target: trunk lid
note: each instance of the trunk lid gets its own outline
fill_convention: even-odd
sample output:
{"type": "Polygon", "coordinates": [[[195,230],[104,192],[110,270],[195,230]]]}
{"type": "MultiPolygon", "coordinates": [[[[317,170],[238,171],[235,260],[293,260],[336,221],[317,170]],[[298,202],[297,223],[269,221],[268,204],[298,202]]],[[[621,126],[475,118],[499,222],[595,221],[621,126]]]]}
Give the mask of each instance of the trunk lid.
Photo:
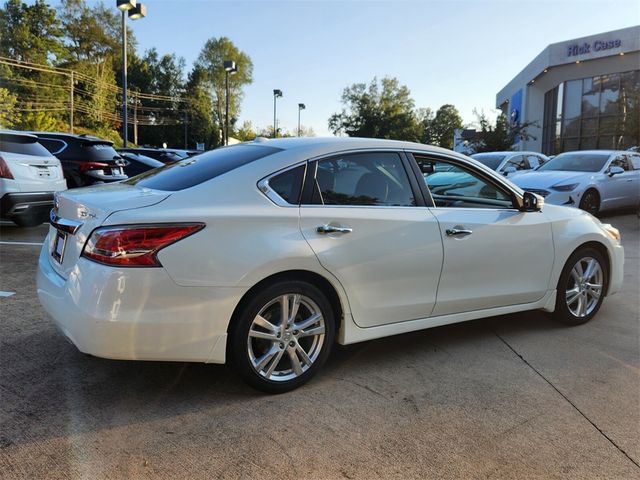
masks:
{"type": "Polygon", "coordinates": [[[58,159],[52,156],[37,156],[24,154],[0,152],[0,154],[7,164],[14,178],[19,184],[26,182],[28,183],[35,182],[39,184],[49,181],[57,181],[63,178],[62,168],[58,159]]]}
{"type": "Polygon", "coordinates": [[[117,183],[69,190],[56,196],[55,205],[52,214],[56,223],[70,225],[67,229],[51,227],[47,238],[50,261],[57,273],[67,279],[77,262],[88,237],[94,229],[102,225],[107,218],[115,212],[152,206],[166,199],[171,193],[117,183]]]}

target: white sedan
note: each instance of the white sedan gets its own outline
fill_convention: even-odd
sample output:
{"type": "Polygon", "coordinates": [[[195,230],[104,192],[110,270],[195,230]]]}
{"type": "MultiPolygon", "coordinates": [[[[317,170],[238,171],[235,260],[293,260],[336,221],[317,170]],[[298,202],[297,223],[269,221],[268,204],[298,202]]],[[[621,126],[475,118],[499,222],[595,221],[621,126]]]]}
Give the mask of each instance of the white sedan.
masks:
{"type": "Polygon", "coordinates": [[[553,312],[557,319],[574,325],[586,322],[596,314],[605,297],[620,290],[623,276],[623,249],[616,229],[579,210],[549,205],[542,208],[543,198],[521,190],[490,169],[452,151],[411,143],[370,139],[318,138],[258,141],[217,149],[115,184],[72,190],[57,196],[49,233],[40,255],[37,283],[40,301],[61,331],[83,352],[112,359],[185,361],[223,363],[229,360],[248,383],[267,392],[283,392],[303,384],[320,369],[335,342],[347,344],[473,319],[536,309],[553,312]],[[428,177],[444,170],[458,172],[450,189],[439,181],[437,191],[429,190],[428,177]]]}
{"type": "Polygon", "coordinates": [[[484,152],[472,154],[471,158],[504,175],[510,177],[517,173],[524,173],[535,169],[549,161],[548,157],[542,154],[536,152],[520,151],[498,151],[494,152],[484,152]]]}
{"type": "Polygon", "coordinates": [[[594,215],[602,211],[617,208],[640,206],[640,154],[627,151],[594,150],[567,152],[558,155],[535,171],[521,174],[510,180],[520,187],[545,197],[546,203],[579,207],[594,215]]]}

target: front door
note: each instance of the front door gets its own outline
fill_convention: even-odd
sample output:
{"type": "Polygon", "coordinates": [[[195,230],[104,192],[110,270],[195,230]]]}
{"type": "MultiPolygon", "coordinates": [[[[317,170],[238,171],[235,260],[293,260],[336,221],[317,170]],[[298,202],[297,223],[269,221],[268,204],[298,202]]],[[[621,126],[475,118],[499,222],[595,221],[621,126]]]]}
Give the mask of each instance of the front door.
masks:
{"type": "Polygon", "coordinates": [[[452,314],[533,302],[541,299],[547,291],[554,258],[554,249],[550,222],[546,218],[543,212],[520,212],[515,206],[512,194],[497,183],[473,170],[449,162],[415,155],[435,204],[432,211],[438,222],[443,241],[444,253],[444,262],[433,316],[452,314]]]}
{"type": "Polygon", "coordinates": [[[334,275],[345,288],[355,323],[362,328],[428,317],[433,310],[443,258],[442,243],[438,223],[430,210],[417,201],[417,192],[411,188],[404,162],[400,154],[393,152],[368,152],[347,154],[313,162],[310,171],[315,173],[312,196],[300,207],[300,224],[303,235],[317,256],[322,266],[334,275]]]}

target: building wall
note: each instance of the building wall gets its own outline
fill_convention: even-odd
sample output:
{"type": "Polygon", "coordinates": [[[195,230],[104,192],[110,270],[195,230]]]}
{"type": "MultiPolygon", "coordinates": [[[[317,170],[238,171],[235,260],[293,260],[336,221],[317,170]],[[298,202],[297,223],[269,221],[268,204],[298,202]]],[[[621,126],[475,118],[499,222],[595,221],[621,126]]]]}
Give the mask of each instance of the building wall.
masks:
{"type": "Polygon", "coordinates": [[[496,95],[496,106],[511,118],[513,109],[509,104],[512,98],[517,98],[522,90],[521,109],[518,115],[520,123],[527,122],[535,122],[539,125],[528,130],[536,139],[517,143],[515,149],[541,151],[545,93],[565,81],[612,73],[618,73],[638,69],[640,64],[640,25],[549,45],[537,56],[496,95]]]}
{"type": "Polygon", "coordinates": [[[542,145],[542,126],[544,111],[544,99],[545,93],[565,81],[612,73],[619,73],[638,69],[640,65],[640,52],[630,53],[630,54],[610,56],[577,64],[575,63],[549,68],[548,72],[542,75],[532,84],[525,87],[525,101],[523,109],[523,121],[538,122],[538,127],[527,130],[537,139],[523,142],[517,145],[517,149],[522,150],[541,151],[542,145]]]}

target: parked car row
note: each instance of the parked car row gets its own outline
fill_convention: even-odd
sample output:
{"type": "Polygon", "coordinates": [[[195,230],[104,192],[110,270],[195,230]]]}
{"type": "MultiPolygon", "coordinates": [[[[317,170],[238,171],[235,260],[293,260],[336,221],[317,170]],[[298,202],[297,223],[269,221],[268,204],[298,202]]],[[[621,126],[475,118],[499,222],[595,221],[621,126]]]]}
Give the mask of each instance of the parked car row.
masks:
{"type": "Polygon", "coordinates": [[[28,132],[0,131],[0,217],[11,220],[21,226],[34,226],[48,220],[53,201],[54,192],[102,183],[118,182],[156,168],[182,160],[198,152],[187,150],[142,148],[114,150],[113,142],[93,136],[51,132],[28,132]]]}

